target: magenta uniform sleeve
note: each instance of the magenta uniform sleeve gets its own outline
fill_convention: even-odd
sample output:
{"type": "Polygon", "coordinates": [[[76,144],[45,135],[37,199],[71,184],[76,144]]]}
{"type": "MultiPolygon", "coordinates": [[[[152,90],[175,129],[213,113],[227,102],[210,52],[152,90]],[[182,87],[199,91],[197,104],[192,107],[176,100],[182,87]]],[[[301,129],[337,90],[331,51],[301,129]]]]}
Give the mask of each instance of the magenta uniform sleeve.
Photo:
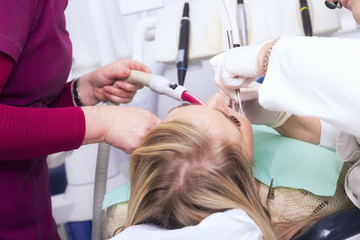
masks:
{"type": "Polygon", "coordinates": [[[0,160],[23,160],[46,155],[57,152],[70,150],[78,148],[82,144],[85,134],[85,118],[82,109],[78,107],[58,108],[49,109],[35,108],[21,108],[4,105],[0,105],[0,137],[0,160]]]}

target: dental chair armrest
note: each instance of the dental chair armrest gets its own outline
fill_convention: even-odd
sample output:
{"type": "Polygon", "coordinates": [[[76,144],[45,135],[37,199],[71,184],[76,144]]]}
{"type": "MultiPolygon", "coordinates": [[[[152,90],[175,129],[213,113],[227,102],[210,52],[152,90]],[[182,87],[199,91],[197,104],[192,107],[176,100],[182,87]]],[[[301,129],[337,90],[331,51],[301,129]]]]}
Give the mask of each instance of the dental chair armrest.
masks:
{"type": "Polygon", "coordinates": [[[311,239],[322,240],[335,240],[346,239],[357,235],[360,239],[360,209],[356,208],[350,208],[332,214],[318,220],[301,230],[292,240],[307,240],[311,239]]]}

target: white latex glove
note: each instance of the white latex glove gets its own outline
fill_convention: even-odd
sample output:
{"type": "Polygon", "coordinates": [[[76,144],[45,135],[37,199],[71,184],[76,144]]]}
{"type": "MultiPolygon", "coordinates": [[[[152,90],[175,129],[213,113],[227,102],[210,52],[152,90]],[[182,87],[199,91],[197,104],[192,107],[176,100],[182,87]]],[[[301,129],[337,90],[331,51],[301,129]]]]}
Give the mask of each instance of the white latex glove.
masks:
{"type": "Polygon", "coordinates": [[[240,91],[243,103],[242,102],[243,110],[247,118],[252,124],[261,125],[266,125],[270,127],[275,128],[279,127],[284,124],[291,115],[290,113],[273,111],[267,110],[260,105],[258,101],[258,89],[262,85],[256,82],[252,82],[248,88],[241,88],[240,91]]]}
{"type": "Polygon", "coordinates": [[[258,67],[257,58],[262,45],[256,45],[252,46],[247,46],[235,48],[230,49],[223,53],[217,55],[211,58],[209,62],[215,75],[214,80],[217,86],[229,97],[233,100],[237,100],[236,99],[235,89],[246,87],[256,79],[254,78],[261,76],[261,72],[258,67]]]}

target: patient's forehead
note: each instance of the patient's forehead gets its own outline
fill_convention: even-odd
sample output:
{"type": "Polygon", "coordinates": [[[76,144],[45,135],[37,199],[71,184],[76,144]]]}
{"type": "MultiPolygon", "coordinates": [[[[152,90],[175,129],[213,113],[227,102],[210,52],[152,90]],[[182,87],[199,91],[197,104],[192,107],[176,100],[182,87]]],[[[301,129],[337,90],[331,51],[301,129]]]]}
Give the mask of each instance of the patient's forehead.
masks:
{"type": "Polygon", "coordinates": [[[189,105],[172,109],[168,114],[163,121],[164,122],[176,120],[177,121],[182,121],[190,124],[200,128],[215,136],[224,136],[230,139],[237,136],[237,129],[225,115],[218,110],[204,106],[196,105],[189,105]]]}
{"type": "Polygon", "coordinates": [[[240,145],[240,147],[244,149],[250,159],[253,159],[253,154],[254,148],[252,127],[250,122],[246,118],[240,114],[237,114],[237,120],[240,120],[242,126],[238,126],[232,121],[230,119],[229,113],[225,113],[219,110],[218,106],[200,105],[189,105],[172,109],[164,119],[163,122],[174,121],[182,121],[192,125],[198,127],[214,137],[219,137],[224,138],[233,143],[240,145]]]}
{"type": "Polygon", "coordinates": [[[219,113],[213,109],[209,108],[205,106],[195,105],[181,105],[181,106],[171,109],[163,121],[164,122],[175,120],[178,120],[187,122],[192,123],[190,122],[198,123],[196,122],[210,121],[214,119],[212,118],[216,118],[219,113]]]}

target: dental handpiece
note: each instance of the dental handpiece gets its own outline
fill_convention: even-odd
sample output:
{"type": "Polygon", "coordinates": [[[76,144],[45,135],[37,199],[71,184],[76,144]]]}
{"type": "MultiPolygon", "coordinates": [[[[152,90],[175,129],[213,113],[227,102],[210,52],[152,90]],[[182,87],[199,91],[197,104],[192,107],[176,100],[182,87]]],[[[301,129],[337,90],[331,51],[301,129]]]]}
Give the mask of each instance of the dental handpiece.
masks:
{"type": "Polygon", "coordinates": [[[178,84],[170,82],[168,79],[162,76],[158,75],[151,74],[136,70],[131,70],[130,75],[126,81],[137,85],[149,87],[152,91],[162,95],[165,95],[176,100],[181,101],[186,101],[195,104],[204,105],[203,101],[191,93],[184,87],[178,84]]]}

